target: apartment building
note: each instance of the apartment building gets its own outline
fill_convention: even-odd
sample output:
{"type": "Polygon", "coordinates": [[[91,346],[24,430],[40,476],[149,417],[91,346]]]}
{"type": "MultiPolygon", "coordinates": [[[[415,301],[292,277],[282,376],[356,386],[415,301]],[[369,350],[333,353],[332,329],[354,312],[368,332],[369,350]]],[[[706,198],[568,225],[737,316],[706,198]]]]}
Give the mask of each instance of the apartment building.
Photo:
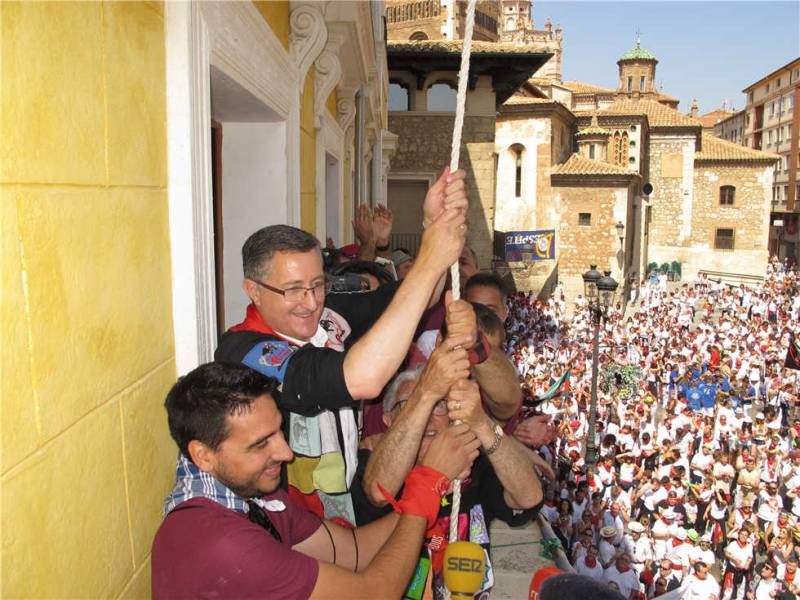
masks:
{"type": "Polygon", "coordinates": [[[770,251],[782,258],[789,257],[800,258],[800,237],[798,233],[798,221],[800,209],[797,173],[798,163],[798,138],[800,131],[800,111],[794,109],[800,101],[800,56],[777,69],[744,89],[746,96],[744,145],[780,155],[780,160],[775,164],[772,197],[772,207],[770,225],[770,251]]]}

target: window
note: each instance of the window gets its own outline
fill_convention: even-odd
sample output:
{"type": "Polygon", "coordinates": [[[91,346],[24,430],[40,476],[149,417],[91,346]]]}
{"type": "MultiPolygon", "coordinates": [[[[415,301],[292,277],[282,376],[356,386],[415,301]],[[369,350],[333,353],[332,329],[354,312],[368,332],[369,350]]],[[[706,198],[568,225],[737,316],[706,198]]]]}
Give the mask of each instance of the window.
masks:
{"type": "Polygon", "coordinates": [[[780,88],[781,86],[781,78],[778,78],[777,81],[776,88],[780,88]]]}
{"type": "Polygon", "coordinates": [[[409,90],[400,84],[392,82],[389,86],[388,111],[405,112],[409,110],[409,90]]]}
{"type": "Polygon", "coordinates": [[[523,157],[524,147],[518,144],[514,144],[510,149],[514,158],[515,170],[515,190],[514,195],[518,198],[522,196],[522,177],[523,157]]]}
{"type": "Polygon", "coordinates": [[[591,159],[595,159],[595,144],[590,144],[589,149],[589,158],[591,159]]]}
{"type": "Polygon", "coordinates": [[[412,34],[409,38],[409,40],[416,41],[421,41],[428,40],[429,38],[427,34],[421,31],[419,31],[412,33],[412,34]]]}
{"type": "Polygon", "coordinates": [[[731,206],[734,204],[735,191],[735,187],[730,185],[720,186],[720,192],[719,201],[720,205],[724,205],[731,206]]]}
{"type": "Polygon", "coordinates": [[[630,92],[632,91],[633,82],[633,78],[632,76],[628,76],[627,81],[627,91],[630,92]]]}
{"type": "Polygon", "coordinates": [[[644,91],[645,85],[645,76],[640,76],[640,82],[639,89],[640,91],[644,91]]]}
{"type": "Polygon", "coordinates": [[[775,112],[775,103],[773,102],[770,103],[769,116],[772,117],[773,117],[775,112]]]}
{"type": "Polygon", "coordinates": [[[579,213],[579,220],[578,224],[581,226],[590,226],[591,224],[591,213],[579,213]]]}
{"type": "Polygon", "coordinates": [[[430,112],[455,112],[457,92],[455,88],[450,84],[445,82],[438,82],[429,87],[427,93],[427,110],[430,112]]]}
{"type": "Polygon", "coordinates": [[[714,248],[718,250],[734,250],[734,229],[730,228],[717,228],[715,233],[714,248]]]}

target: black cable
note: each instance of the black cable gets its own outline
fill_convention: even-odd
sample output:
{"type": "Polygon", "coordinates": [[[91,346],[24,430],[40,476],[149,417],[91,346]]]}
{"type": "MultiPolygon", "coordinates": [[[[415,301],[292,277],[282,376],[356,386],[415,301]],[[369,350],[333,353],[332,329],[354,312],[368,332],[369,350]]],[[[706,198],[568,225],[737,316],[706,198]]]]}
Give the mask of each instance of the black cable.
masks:
{"type": "Polygon", "coordinates": [[[333,556],[333,564],[336,565],[336,550],[335,543],[334,543],[332,535],[324,520],[325,519],[321,519],[321,523],[322,525],[325,529],[329,537],[332,546],[333,556]]]}

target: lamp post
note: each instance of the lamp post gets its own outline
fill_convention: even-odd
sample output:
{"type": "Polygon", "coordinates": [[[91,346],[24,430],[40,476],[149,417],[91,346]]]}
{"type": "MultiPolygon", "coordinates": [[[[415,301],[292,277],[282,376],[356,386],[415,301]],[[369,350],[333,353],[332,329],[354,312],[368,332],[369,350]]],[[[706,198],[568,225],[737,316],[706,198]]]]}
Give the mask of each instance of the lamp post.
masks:
{"type": "Polygon", "coordinates": [[[591,399],[588,432],[585,453],[585,464],[587,472],[595,469],[597,461],[596,434],[597,408],[597,388],[599,341],[599,333],[601,322],[607,320],[609,308],[614,305],[614,296],[619,283],[610,276],[610,271],[605,271],[603,277],[596,269],[596,265],[591,265],[590,270],[583,274],[585,296],[591,313],[594,326],[592,361],[591,399]]]}
{"type": "Polygon", "coordinates": [[[620,248],[622,249],[624,248],[625,230],[625,226],[622,221],[618,221],[618,222],[615,226],[618,238],[620,242],[620,248]]]}

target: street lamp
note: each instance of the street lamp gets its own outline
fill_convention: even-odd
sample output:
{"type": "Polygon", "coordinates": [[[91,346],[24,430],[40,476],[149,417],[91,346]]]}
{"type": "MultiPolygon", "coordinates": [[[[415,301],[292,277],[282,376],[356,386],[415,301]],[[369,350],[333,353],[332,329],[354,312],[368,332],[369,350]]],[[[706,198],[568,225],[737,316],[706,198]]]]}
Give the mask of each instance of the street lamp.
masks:
{"type": "Polygon", "coordinates": [[[612,278],[610,271],[605,271],[602,277],[596,269],[596,265],[591,265],[590,270],[583,274],[584,288],[594,327],[594,334],[592,354],[592,366],[591,399],[588,433],[585,452],[585,464],[587,472],[590,470],[594,471],[597,461],[596,434],[597,406],[597,388],[599,341],[599,333],[601,322],[608,319],[608,311],[614,304],[614,298],[618,285],[617,281],[612,278]]]}
{"type": "Polygon", "coordinates": [[[624,244],[624,240],[625,226],[622,221],[618,221],[615,227],[620,243],[620,247],[623,248],[624,244]]]}

